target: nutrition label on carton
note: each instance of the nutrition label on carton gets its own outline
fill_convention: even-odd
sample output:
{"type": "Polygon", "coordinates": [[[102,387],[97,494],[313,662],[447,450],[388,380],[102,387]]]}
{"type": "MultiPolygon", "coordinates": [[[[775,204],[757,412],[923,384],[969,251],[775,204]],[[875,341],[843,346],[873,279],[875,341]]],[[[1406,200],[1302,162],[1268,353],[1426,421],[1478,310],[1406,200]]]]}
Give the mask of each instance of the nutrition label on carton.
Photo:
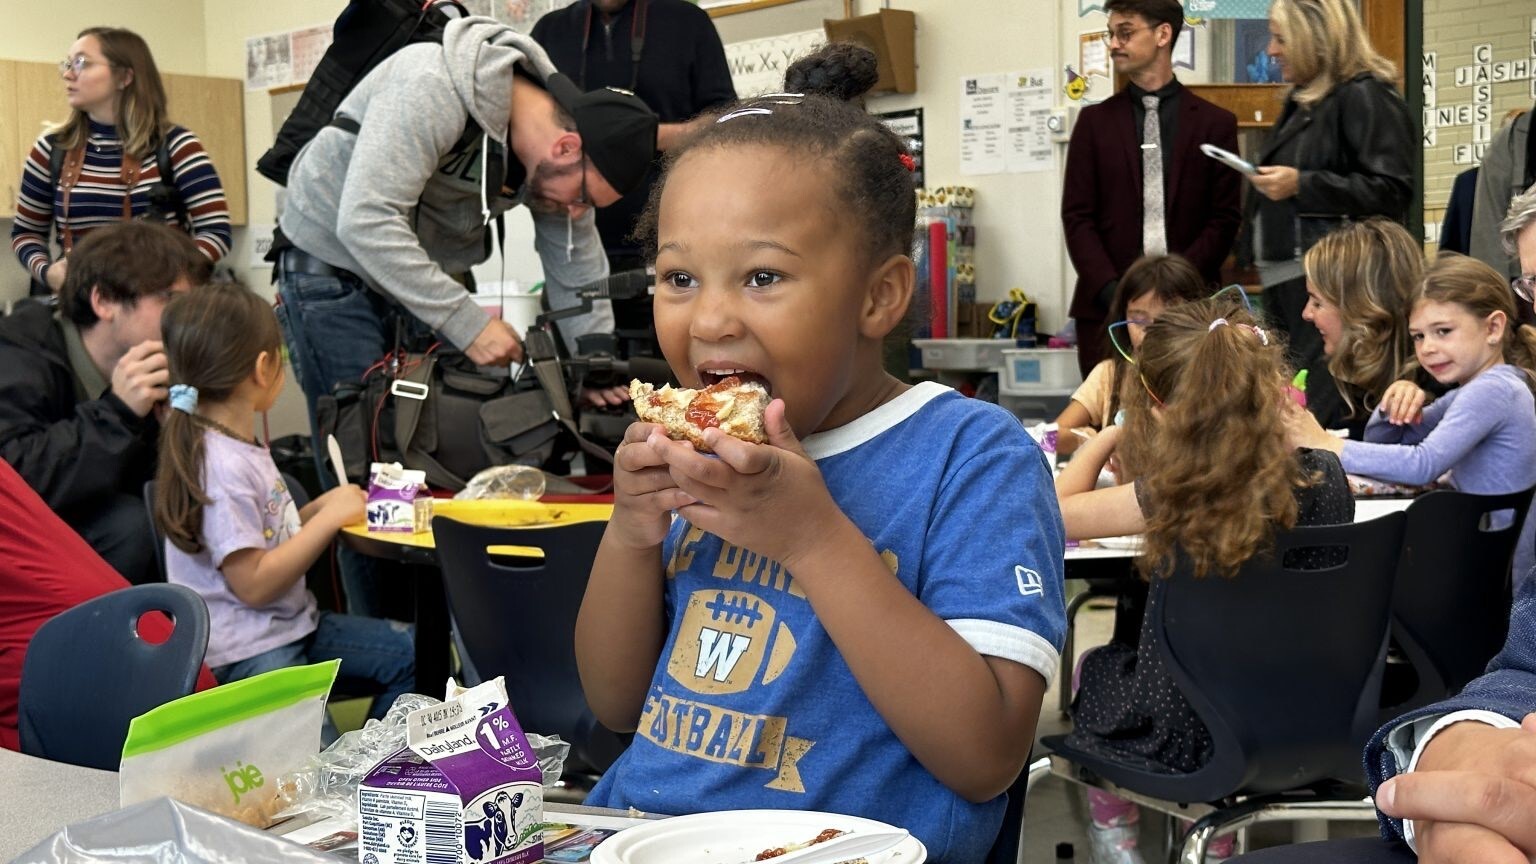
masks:
{"type": "Polygon", "coordinates": [[[365,789],[359,789],[359,810],[361,814],[385,818],[398,818],[423,819],[424,797],[416,794],[405,794],[365,789]]]}

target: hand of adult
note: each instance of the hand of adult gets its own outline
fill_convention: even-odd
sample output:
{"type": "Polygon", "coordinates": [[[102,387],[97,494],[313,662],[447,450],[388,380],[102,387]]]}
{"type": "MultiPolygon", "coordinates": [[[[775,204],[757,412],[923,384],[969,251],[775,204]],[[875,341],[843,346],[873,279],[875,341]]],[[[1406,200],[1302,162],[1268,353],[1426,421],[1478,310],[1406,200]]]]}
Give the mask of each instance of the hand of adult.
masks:
{"type": "Polygon", "coordinates": [[[49,265],[45,273],[45,281],[49,289],[56,294],[61,290],[67,275],[68,265],[67,255],[57,259],[49,265]]]}
{"type": "Polygon", "coordinates": [[[1258,168],[1258,174],[1249,177],[1250,181],[1259,192],[1274,201],[1282,201],[1293,197],[1299,192],[1299,173],[1296,168],[1288,166],[1263,166],[1258,168]]]}
{"type": "Polygon", "coordinates": [[[522,343],[514,329],[504,321],[497,319],[492,319],[464,352],[476,364],[484,366],[502,366],[514,362],[522,362],[524,355],[522,343]]]}
{"type": "Polygon", "coordinates": [[[1530,817],[1536,810],[1536,714],[1529,714],[1518,729],[1501,729],[1477,722],[1457,723],[1443,730],[1428,744],[1414,771],[1388,780],[1377,790],[1376,803],[1387,815],[1413,820],[1420,863],[1429,864],[1525,864],[1536,859],[1536,821],[1530,817]]]}
{"type": "Polygon", "coordinates": [[[142,418],[148,415],[155,405],[167,399],[169,381],[168,364],[162,341],[148,340],[129,349],[118,362],[112,371],[110,384],[111,390],[135,415],[142,418]]]}

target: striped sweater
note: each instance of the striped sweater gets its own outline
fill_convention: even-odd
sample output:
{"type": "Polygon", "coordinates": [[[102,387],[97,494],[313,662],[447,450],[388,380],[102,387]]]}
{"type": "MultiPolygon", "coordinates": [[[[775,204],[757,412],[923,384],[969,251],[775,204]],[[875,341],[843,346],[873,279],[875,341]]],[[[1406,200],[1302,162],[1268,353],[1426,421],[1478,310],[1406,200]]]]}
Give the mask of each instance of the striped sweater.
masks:
{"type": "MultiPolygon", "coordinates": [[[[91,230],[122,219],[124,194],[130,194],[133,214],[141,217],[149,208],[151,189],[160,182],[160,170],[153,153],[143,160],[140,176],[130,192],[121,182],[122,144],[115,126],[91,122],[82,175],[72,192],[68,212],[62,212],[62,191],[51,186],[50,166],[53,143],[46,134],[35,142],[25,163],[11,234],[13,250],[24,267],[41,283],[44,269],[52,260],[49,242],[50,227],[69,228],[75,241],[91,230]]],[[[213,163],[195,134],[179,126],[169,127],[168,147],[174,184],[190,218],[193,238],[202,252],[215,262],[230,252],[231,226],[225,196],[213,163]]]]}

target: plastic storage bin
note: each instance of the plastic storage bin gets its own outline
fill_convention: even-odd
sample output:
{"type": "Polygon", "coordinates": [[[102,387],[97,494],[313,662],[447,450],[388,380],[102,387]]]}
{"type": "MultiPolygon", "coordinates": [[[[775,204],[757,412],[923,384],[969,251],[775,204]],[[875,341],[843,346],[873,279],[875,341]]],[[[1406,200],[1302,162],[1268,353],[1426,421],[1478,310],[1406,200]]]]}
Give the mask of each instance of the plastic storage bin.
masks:
{"type": "Polygon", "coordinates": [[[1054,390],[1020,390],[1004,388],[999,390],[998,404],[1008,410],[1027,426],[1038,422],[1053,422],[1065,409],[1070,402],[1073,389],[1054,390]]]}
{"type": "Polygon", "coordinates": [[[922,368],[941,370],[970,370],[983,371],[997,369],[1002,365],[1005,350],[1015,348],[1017,343],[1006,339],[957,338],[953,339],[913,339],[912,344],[920,350],[922,368]]]}
{"type": "Polygon", "coordinates": [[[1002,375],[1001,386],[1006,391],[1075,389],[1082,382],[1075,349],[1010,348],[1002,352],[1002,375]]]}

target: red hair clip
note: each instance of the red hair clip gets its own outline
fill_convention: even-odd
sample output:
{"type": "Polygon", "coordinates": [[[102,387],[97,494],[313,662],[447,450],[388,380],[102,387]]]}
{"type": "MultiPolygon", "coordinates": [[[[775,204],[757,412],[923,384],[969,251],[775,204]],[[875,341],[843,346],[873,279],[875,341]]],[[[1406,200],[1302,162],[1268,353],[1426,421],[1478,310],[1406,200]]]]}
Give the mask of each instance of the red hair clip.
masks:
{"type": "Polygon", "coordinates": [[[916,166],[915,159],[910,155],[906,153],[901,153],[898,157],[902,165],[910,172],[915,172],[916,166]]]}

